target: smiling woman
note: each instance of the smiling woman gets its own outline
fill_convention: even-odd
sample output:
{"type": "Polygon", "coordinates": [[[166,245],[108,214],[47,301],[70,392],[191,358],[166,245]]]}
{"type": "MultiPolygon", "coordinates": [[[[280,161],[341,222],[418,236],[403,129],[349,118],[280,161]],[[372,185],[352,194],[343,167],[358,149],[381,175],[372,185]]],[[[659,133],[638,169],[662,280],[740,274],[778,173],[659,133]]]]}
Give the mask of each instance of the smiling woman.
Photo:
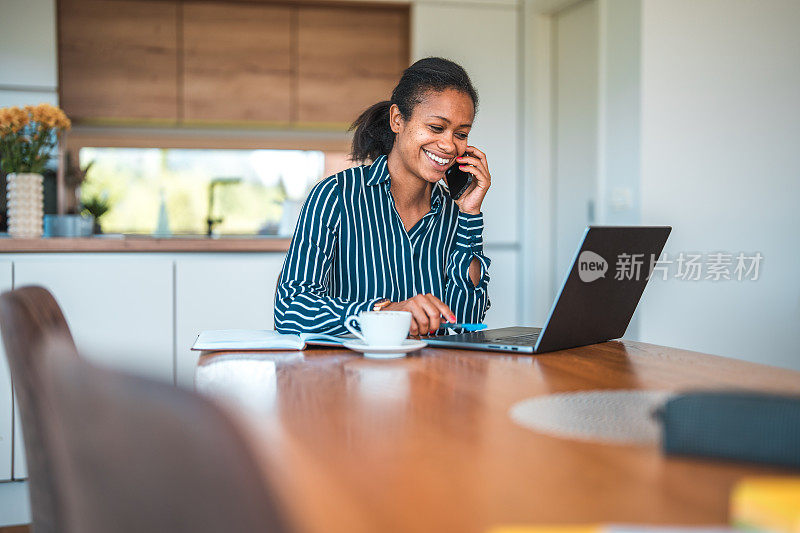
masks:
{"type": "Polygon", "coordinates": [[[489,259],[483,254],[481,205],[491,183],[486,155],[467,141],[476,112],[478,96],[465,70],[454,62],[440,58],[425,58],[406,68],[390,99],[371,106],[355,120],[351,159],[367,164],[340,172],[322,181],[312,191],[303,207],[279,282],[275,303],[275,328],[284,333],[316,332],[345,333],[344,318],[365,310],[395,310],[412,312],[411,335],[436,332],[446,322],[482,322],[489,305],[487,293],[489,259]],[[446,171],[455,165],[474,176],[471,186],[454,202],[446,189],[446,171]]]}

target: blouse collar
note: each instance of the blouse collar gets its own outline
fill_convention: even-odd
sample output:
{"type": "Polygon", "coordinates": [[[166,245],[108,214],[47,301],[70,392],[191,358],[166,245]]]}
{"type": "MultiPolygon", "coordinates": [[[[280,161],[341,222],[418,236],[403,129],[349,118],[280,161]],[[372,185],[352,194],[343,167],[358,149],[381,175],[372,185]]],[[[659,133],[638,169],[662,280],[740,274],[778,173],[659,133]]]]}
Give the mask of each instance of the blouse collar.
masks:
{"type": "MultiPolygon", "coordinates": [[[[390,176],[389,174],[386,155],[381,155],[368,167],[368,174],[365,183],[369,186],[375,186],[384,182],[387,191],[390,185],[390,176]]],[[[443,188],[441,182],[437,182],[434,186],[431,195],[431,210],[437,212],[441,206],[444,195],[443,188]]]]}

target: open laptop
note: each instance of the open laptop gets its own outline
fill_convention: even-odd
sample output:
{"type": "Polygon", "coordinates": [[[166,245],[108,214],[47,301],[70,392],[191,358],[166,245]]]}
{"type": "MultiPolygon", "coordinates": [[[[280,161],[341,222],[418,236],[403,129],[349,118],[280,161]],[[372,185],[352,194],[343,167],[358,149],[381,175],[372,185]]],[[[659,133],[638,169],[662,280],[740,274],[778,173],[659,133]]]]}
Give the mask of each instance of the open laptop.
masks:
{"type": "Polygon", "coordinates": [[[597,343],[623,337],[653,269],[662,251],[671,230],[670,226],[590,226],[586,230],[543,328],[525,327],[511,327],[450,335],[428,336],[423,338],[429,345],[480,350],[532,353],[541,353],[597,343]]]}

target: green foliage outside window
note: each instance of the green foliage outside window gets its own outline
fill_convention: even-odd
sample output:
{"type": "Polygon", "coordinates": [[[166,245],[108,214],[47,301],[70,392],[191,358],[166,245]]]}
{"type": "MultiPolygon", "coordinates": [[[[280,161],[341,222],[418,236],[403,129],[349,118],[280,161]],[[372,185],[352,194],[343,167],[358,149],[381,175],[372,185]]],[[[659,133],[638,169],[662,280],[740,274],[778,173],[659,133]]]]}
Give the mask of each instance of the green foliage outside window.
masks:
{"type": "Polygon", "coordinates": [[[82,199],[106,197],[110,208],[101,219],[104,233],[152,233],[156,227],[160,202],[160,191],[164,191],[171,230],[174,234],[187,233],[202,234],[206,232],[209,182],[216,177],[241,177],[240,183],[216,187],[212,217],[223,219],[214,229],[219,234],[246,234],[274,232],[283,214],[283,203],[289,194],[303,198],[314,183],[324,176],[324,156],[323,152],[283,150],[228,150],[97,148],[83,148],[80,152],[81,165],[94,161],[81,190],[82,199]]]}

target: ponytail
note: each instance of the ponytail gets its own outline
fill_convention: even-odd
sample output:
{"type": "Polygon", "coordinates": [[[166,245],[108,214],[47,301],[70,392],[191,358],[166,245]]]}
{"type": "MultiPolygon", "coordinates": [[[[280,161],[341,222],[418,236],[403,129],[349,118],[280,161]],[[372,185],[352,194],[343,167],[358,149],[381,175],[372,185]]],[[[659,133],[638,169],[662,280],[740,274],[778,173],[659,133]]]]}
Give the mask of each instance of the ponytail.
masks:
{"type": "Polygon", "coordinates": [[[353,123],[348,131],[355,130],[352,142],[351,160],[364,163],[368,160],[374,160],[381,155],[389,153],[393,147],[395,134],[391,129],[389,123],[389,111],[392,104],[390,101],[383,101],[373,105],[364,111],[353,123]]]}
{"type": "Polygon", "coordinates": [[[379,102],[366,109],[353,123],[348,131],[354,131],[351,155],[351,160],[362,163],[390,153],[394,144],[395,133],[391,129],[389,122],[389,111],[393,103],[397,105],[403,120],[409,120],[416,105],[421,102],[426,91],[440,92],[449,89],[456,89],[469,96],[472,100],[475,112],[478,105],[478,94],[464,68],[452,61],[437,57],[429,57],[416,62],[405,70],[393,92],[390,100],[379,102]]]}

